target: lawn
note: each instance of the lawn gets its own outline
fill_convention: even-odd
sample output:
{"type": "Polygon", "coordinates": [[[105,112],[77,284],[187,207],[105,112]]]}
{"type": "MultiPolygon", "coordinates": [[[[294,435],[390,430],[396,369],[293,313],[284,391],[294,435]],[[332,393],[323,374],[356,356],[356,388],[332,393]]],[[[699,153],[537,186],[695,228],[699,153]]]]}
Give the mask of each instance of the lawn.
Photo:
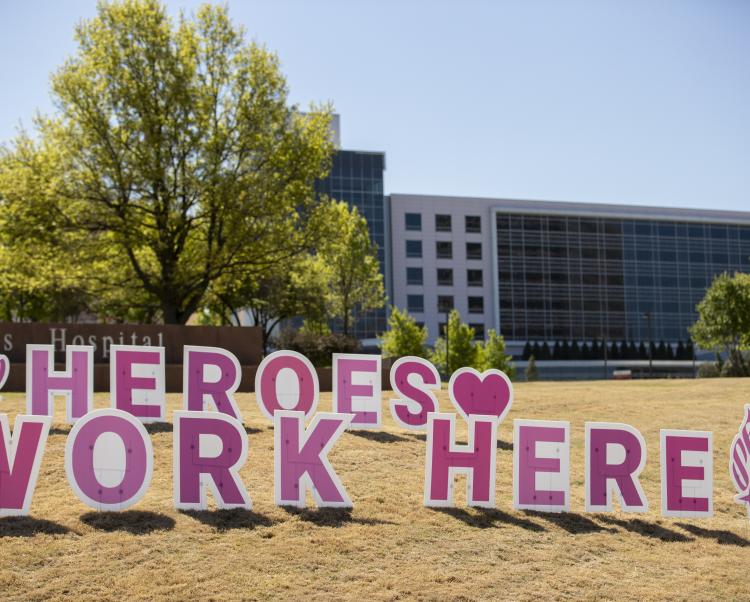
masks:
{"type": "MultiPolygon", "coordinates": [[[[353,511],[279,508],[273,504],[273,432],[249,393],[238,396],[249,435],[249,458],[242,475],[254,503],[253,511],[179,512],[172,508],[172,432],[169,423],[150,427],[155,451],[154,480],[143,501],[122,514],[96,513],[77,500],[68,486],[64,469],[64,447],[69,427],[64,423],[63,406],[58,405],[29,518],[0,518],[0,589],[4,599],[239,599],[499,599],[736,599],[749,597],[750,525],[745,509],[735,503],[727,468],[728,448],[743,416],[743,404],[750,401],[750,380],[654,381],[516,384],[515,404],[499,430],[496,510],[466,509],[463,482],[456,486],[458,509],[436,510],[422,507],[425,436],[397,429],[386,410],[383,432],[345,434],[329,455],[354,503],[353,511]],[[639,428],[647,441],[649,458],[641,479],[652,510],[646,514],[583,514],[583,433],[586,420],[624,422],[639,428]],[[515,417],[571,421],[571,513],[558,515],[513,511],[512,506],[512,421],[515,417]],[[669,519],[660,517],[659,428],[697,429],[714,431],[715,517],[705,520],[669,519]]],[[[12,419],[24,407],[21,394],[6,394],[0,406],[12,419]]],[[[319,409],[330,410],[330,394],[322,394],[319,409]]],[[[443,410],[450,410],[446,391],[440,392],[443,410]]],[[[104,407],[108,397],[97,395],[97,407],[104,407]]],[[[177,408],[178,397],[170,395],[170,409],[177,408]]],[[[465,429],[459,427],[458,438],[465,441],[465,429]]]]}

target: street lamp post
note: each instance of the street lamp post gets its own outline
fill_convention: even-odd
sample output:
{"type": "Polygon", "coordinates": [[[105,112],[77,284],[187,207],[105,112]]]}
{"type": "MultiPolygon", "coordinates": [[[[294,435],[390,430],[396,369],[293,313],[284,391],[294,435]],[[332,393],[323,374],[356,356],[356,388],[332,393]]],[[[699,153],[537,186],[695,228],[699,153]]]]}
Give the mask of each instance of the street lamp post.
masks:
{"type": "Polygon", "coordinates": [[[693,378],[697,378],[696,363],[696,359],[695,348],[694,344],[690,338],[690,342],[692,353],[692,362],[693,378]]]}
{"type": "Polygon", "coordinates": [[[652,320],[651,322],[652,315],[650,311],[646,311],[643,315],[647,322],[648,331],[649,347],[649,375],[652,379],[653,375],[653,352],[652,329],[652,320]]]}
{"type": "Polygon", "coordinates": [[[603,348],[604,358],[604,379],[607,380],[608,378],[608,336],[605,334],[603,342],[604,350],[603,348]]]}
{"type": "Polygon", "coordinates": [[[446,309],[445,335],[446,345],[446,377],[450,379],[451,371],[450,373],[449,354],[449,328],[450,310],[446,309]]]}

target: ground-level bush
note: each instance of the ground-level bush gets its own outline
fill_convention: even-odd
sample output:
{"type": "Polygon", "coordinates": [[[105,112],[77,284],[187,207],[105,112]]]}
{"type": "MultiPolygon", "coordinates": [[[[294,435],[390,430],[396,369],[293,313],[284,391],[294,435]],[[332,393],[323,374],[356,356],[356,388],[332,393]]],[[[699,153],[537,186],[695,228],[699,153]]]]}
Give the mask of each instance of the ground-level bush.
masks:
{"type": "Polygon", "coordinates": [[[360,349],[360,344],[355,338],[341,334],[333,333],[320,334],[303,330],[296,331],[288,330],[282,332],[276,339],[276,348],[296,351],[304,355],[317,367],[331,366],[332,353],[357,353],[360,349]]]}
{"type": "Polygon", "coordinates": [[[720,372],[718,366],[713,362],[709,362],[701,365],[698,369],[697,374],[698,378],[715,378],[720,376],[720,372]]]}

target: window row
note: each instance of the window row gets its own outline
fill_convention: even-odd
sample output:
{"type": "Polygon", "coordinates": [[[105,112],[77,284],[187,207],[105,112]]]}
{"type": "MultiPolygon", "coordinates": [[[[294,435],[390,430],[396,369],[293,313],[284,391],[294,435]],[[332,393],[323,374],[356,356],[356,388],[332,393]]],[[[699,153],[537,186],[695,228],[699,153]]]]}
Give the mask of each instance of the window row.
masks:
{"type": "Polygon", "coordinates": [[[564,217],[549,217],[525,215],[497,215],[496,224],[499,231],[514,230],[528,232],[572,232],[579,233],[667,238],[682,238],[733,239],[750,240],[750,228],[744,225],[724,224],[709,224],[636,220],[624,220],[612,218],[580,218],[576,216],[564,217]]]}
{"type": "MultiPolygon", "coordinates": [[[[412,313],[424,313],[424,295],[420,294],[411,294],[407,296],[407,310],[412,313]]],[[[468,313],[473,314],[484,314],[484,298],[480,296],[469,296],[467,299],[468,313]]],[[[454,297],[451,295],[438,295],[437,300],[437,311],[440,313],[447,313],[454,309],[454,297]]]]}
{"type": "MultiPolygon", "coordinates": [[[[451,241],[436,241],[436,257],[439,259],[453,259],[453,245],[451,241]]],[[[406,254],[407,258],[422,258],[423,254],[422,240],[406,240],[406,254]]],[[[465,242],[466,260],[482,260],[482,244],[478,242],[465,242]]]]}
{"type": "MultiPolygon", "coordinates": [[[[436,214],[434,226],[436,232],[452,232],[452,216],[448,214],[436,214]]],[[[422,231],[422,215],[419,213],[405,213],[405,229],[408,231],[422,231]]],[[[468,215],[464,217],[464,225],[466,233],[481,233],[481,216],[473,215],[468,215]]]]}
{"type": "MultiPolygon", "coordinates": [[[[437,284],[441,286],[454,286],[454,270],[451,268],[439,268],[436,270],[437,284]]],[[[407,267],[406,273],[407,285],[423,285],[424,281],[423,272],[423,268],[419,267],[407,267]]],[[[479,287],[483,286],[483,271],[480,269],[467,269],[466,274],[467,286],[474,287],[479,287]]]]}

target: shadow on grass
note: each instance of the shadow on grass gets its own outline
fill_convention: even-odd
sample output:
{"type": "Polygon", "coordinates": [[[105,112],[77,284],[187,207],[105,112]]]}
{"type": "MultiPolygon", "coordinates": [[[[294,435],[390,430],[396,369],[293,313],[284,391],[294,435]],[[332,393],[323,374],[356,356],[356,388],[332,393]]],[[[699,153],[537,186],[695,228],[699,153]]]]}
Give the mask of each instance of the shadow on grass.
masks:
{"type": "Polygon", "coordinates": [[[256,434],[257,434],[261,433],[265,431],[265,429],[261,428],[245,426],[244,429],[247,435],[256,434]]]}
{"type": "Polygon", "coordinates": [[[240,529],[252,530],[258,527],[268,527],[273,525],[275,521],[261,514],[248,510],[240,508],[233,509],[203,510],[183,510],[179,512],[219,531],[226,531],[240,529]]]}
{"type": "Polygon", "coordinates": [[[410,441],[410,439],[406,437],[381,431],[353,430],[347,433],[361,438],[380,443],[394,443],[410,441]]]}
{"type": "Polygon", "coordinates": [[[683,534],[658,524],[640,519],[619,519],[607,516],[598,515],[597,519],[605,523],[619,527],[627,531],[632,532],[647,537],[656,539],[667,542],[685,542],[694,541],[694,539],[683,534]]]}
{"type": "Polygon", "coordinates": [[[60,435],[68,436],[70,432],[71,427],[60,427],[56,426],[50,428],[49,432],[49,436],[60,435]]]}
{"type": "MultiPolygon", "coordinates": [[[[513,451],[513,442],[508,442],[498,439],[497,442],[497,449],[505,451],[513,451]]],[[[411,434],[410,436],[417,440],[424,441],[427,439],[426,434],[420,433],[418,434],[411,434]]],[[[465,445],[468,443],[465,441],[456,441],[456,445],[465,445]]]]}
{"type": "Polygon", "coordinates": [[[496,527],[503,524],[511,525],[519,527],[529,531],[538,532],[546,531],[545,527],[537,523],[496,509],[482,508],[474,507],[471,512],[462,508],[430,508],[433,510],[450,516],[459,520],[472,527],[483,529],[496,527]]]}
{"type": "Polygon", "coordinates": [[[297,517],[304,521],[312,523],[319,526],[340,527],[349,524],[355,524],[372,526],[381,525],[393,525],[398,524],[393,522],[379,519],[358,517],[352,516],[352,508],[299,508],[292,506],[284,506],[283,509],[289,514],[297,517]]]}
{"type": "Polygon", "coordinates": [[[173,424],[168,422],[155,422],[151,423],[144,424],[145,428],[149,434],[170,433],[173,431],[173,424]]]}
{"type": "Polygon", "coordinates": [[[172,530],[175,525],[175,520],[163,514],[147,511],[130,510],[122,512],[88,512],[80,517],[80,521],[96,529],[107,532],[123,531],[135,535],[143,535],[158,531],[165,531],[172,530]]]}
{"type": "Polygon", "coordinates": [[[5,537],[32,537],[38,534],[55,535],[64,535],[74,531],[61,524],[51,521],[43,519],[38,519],[27,516],[21,516],[19,517],[6,517],[0,518],[0,538],[5,537]]]}
{"type": "Polygon", "coordinates": [[[677,526],[696,536],[702,537],[708,539],[714,539],[719,545],[732,545],[740,547],[746,547],[750,546],[750,541],[730,531],[722,530],[716,530],[708,529],[685,523],[677,523],[677,526]]]}
{"type": "Polygon", "coordinates": [[[579,514],[566,512],[556,513],[552,513],[529,510],[524,510],[526,515],[542,519],[559,527],[571,534],[580,534],[602,532],[608,532],[612,533],[617,532],[616,528],[603,526],[579,514]]]}

